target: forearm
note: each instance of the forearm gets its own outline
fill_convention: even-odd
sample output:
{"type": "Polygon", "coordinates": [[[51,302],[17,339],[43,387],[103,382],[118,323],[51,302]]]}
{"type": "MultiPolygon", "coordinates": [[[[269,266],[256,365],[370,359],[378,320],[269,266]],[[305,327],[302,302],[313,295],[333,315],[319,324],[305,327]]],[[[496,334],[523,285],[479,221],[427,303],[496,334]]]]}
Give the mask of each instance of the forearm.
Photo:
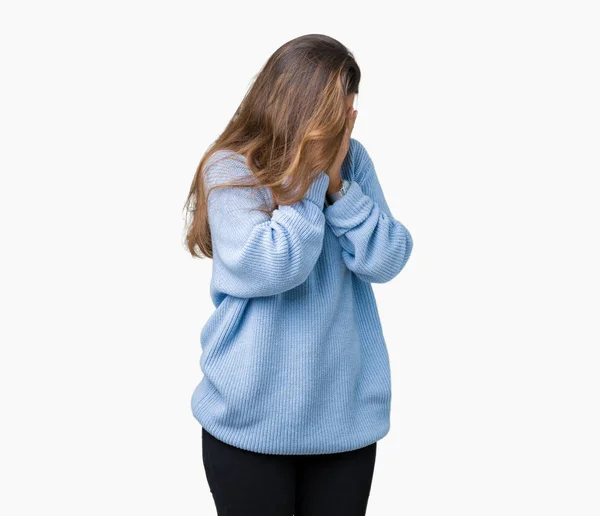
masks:
{"type": "Polygon", "coordinates": [[[227,199],[232,206],[227,216],[217,216],[212,219],[224,222],[215,228],[214,235],[215,247],[218,258],[215,262],[215,272],[224,290],[237,297],[250,297],[272,295],[286,291],[302,283],[308,277],[321,253],[325,228],[325,217],[323,211],[323,204],[329,179],[326,174],[321,173],[309,188],[303,199],[291,205],[281,206],[274,210],[270,218],[263,219],[249,228],[246,212],[235,211],[236,198],[227,199]]]}

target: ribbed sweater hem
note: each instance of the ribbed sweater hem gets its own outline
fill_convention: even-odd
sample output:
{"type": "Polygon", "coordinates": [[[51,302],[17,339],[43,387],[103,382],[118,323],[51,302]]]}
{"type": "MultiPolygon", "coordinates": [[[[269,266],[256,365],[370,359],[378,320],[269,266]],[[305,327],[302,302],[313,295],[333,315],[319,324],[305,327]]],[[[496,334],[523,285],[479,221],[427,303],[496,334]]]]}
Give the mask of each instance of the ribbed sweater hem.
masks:
{"type": "Polygon", "coordinates": [[[205,418],[198,410],[198,404],[193,410],[194,416],[201,426],[212,435],[223,442],[237,448],[258,453],[278,455],[312,455],[338,453],[352,451],[367,446],[384,438],[390,432],[390,418],[383,420],[367,434],[361,434],[368,436],[361,439],[353,439],[349,436],[349,440],[335,445],[331,444],[318,446],[313,446],[309,449],[299,449],[296,443],[281,441],[267,443],[253,439],[251,436],[235,430],[226,431],[219,425],[214,425],[209,418],[205,418]]]}

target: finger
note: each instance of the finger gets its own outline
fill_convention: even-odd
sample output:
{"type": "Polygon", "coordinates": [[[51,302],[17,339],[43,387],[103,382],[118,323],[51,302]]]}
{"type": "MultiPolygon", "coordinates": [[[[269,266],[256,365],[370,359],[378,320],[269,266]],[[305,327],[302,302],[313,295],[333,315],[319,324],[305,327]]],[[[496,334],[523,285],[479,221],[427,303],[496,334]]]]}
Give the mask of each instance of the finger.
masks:
{"type": "Polygon", "coordinates": [[[349,123],[350,130],[351,132],[354,127],[355,123],[357,117],[358,111],[355,110],[350,118],[349,123]]]}
{"type": "Polygon", "coordinates": [[[344,143],[347,145],[349,141],[353,127],[353,107],[349,107],[347,110],[347,115],[345,120],[344,135],[344,143]]]}

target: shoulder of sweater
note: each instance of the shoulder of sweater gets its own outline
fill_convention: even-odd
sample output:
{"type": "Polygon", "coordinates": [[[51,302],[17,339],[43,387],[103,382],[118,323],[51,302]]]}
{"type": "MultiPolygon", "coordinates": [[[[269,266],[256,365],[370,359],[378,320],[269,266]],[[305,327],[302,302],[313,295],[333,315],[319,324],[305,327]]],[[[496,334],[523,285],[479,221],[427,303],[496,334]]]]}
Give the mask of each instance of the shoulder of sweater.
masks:
{"type": "Polygon", "coordinates": [[[252,174],[243,156],[233,151],[224,149],[220,149],[211,154],[207,160],[204,167],[204,173],[206,184],[210,186],[221,183],[234,181],[238,178],[243,178],[252,174]]]}
{"type": "Polygon", "coordinates": [[[350,164],[352,172],[352,179],[360,183],[362,183],[367,180],[373,169],[373,162],[368,152],[363,144],[358,139],[351,137],[350,142],[349,157],[350,155],[350,164]]]}

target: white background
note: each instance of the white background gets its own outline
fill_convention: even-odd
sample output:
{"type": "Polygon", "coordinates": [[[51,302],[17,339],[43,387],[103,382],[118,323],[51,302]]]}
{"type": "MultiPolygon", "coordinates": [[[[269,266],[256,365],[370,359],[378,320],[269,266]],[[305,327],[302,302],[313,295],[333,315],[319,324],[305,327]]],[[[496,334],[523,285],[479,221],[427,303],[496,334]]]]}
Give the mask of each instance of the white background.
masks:
{"type": "Polygon", "coordinates": [[[600,169],[600,19],[596,1],[561,1],[279,2],[6,2],[0,12],[2,79],[0,221],[2,231],[0,396],[2,420],[0,513],[8,515],[179,515],[216,514],[201,461],[201,427],[191,414],[190,397],[201,377],[199,332],[213,309],[209,296],[211,261],[194,259],[183,248],[183,204],[200,156],[225,126],[261,65],[282,43],[305,33],[325,33],[341,41],[353,52],[363,73],[353,135],[369,149],[393,215],[410,229],[415,249],[405,269],[392,282],[375,287],[393,372],[392,428],[379,444],[369,515],[560,515],[600,515],[599,243],[598,176],[600,169]]]}

